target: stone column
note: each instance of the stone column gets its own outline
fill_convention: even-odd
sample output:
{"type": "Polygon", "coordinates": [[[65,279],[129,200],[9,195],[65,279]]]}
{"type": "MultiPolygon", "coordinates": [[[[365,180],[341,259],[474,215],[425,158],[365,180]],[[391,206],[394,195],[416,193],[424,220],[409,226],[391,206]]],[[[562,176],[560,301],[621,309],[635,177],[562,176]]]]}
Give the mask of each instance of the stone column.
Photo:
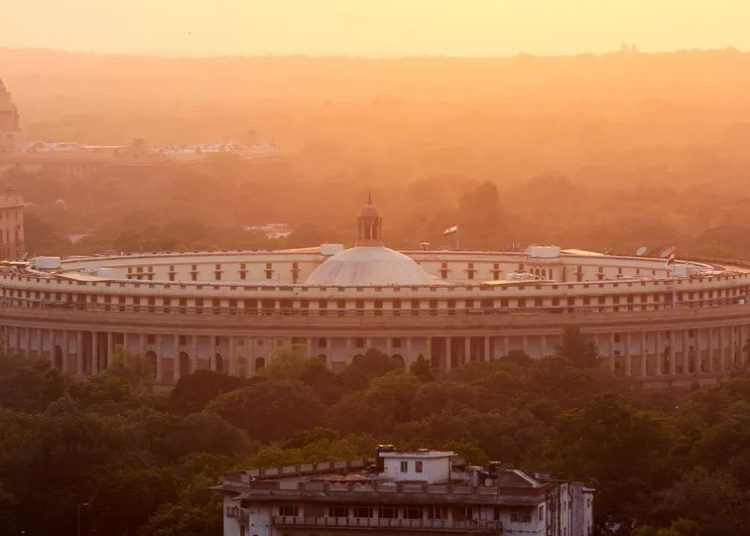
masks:
{"type": "Polygon", "coordinates": [[[450,371],[452,367],[452,344],[451,337],[445,337],[445,356],[444,363],[446,371],[450,371]]]}
{"type": "Polygon", "coordinates": [[[198,370],[198,354],[197,356],[198,348],[198,336],[193,334],[192,339],[192,352],[190,358],[191,364],[192,364],[191,368],[191,372],[198,370]]]}
{"type": "Polygon", "coordinates": [[[144,356],[145,354],[145,334],[141,333],[137,336],[139,336],[139,348],[138,352],[140,356],[144,356]]]}
{"type": "Polygon", "coordinates": [[[81,331],[76,331],[77,356],[77,374],[82,377],[85,373],[84,365],[83,346],[83,335],[81,331]]]}
{"type": "Polygon", "coordinates": [[[31,332],[31,328],[27,327],[25,329],[25,344],[24,355],[28,358],[32,358],[32,351],[31,332]]]}
{"type": "Polygon", "coordinates": [[[234,351],[235,341],[233,335],[229,335],[228,340],[228,356],[225,373],[229,375],[236,376],[238,367],[237,366],[237,358],[234,351]]]}
{"type": "Polygon", "coordinates": [[[661,331],[657,331],[656,334],[655,368],[655,372],[657,376],[661,376],[663,372],[662,368],[663,366],[663,361],[662,363],[663,355],[662,356],[663,351],[662,344],[663,344],[661,331]]]}
{"type": "Polygon", "coordinates": [[[43,331],[41,327],[37,329],[37,341],[38,357],[43,359],[44,355],[43,332],[43,331]]]}
{"type": "Polygon", "coordinates": [[[674,329],[670,329],[669,334],[670,359],[669,370],[669,375],[676,375],[676,351],[675,342],[676,338],[674,329]]]}
{"type": "Polygon", "coordinates": [[[173,338],[175,353],[173,371],[173,380],[175,384],[180,378],[181,373],[180,368],[180,354],[179,335],[174,333],[173,338]]]}
{"type": "Polygon", "coordinates": [[[66,373],[72,373],[70,365],[69,337],[69,331],[64,329],[63,334],[63,346],[62,350],[63,358],[63,371],[66,373]]]}
{"type": "Polygon", "coordinates": [[[488,362],[492,360],[492,356],[490,354],[491,350],[490,337],[488,336],[484,336],[483,339],[483,344],[484,348],[483,353],[483,361],[488,362]]]}
{"type": "Polygon", "coordinates": [[[472,336],[468,335],[464,337],[464,347],[462,363],[459,364],[465,364],[471,362],[471,344],[472,336]]]}
{"type": "Polygon", "coordinates": [[[648,352],[647,335],[645,331],[641,331],[640,346],[641,353],[640,366],[641,368],[640,373],[642,377],[648,376],[648,352]]]}
{"type": "Polygon", "coordinates": [[[406,339],[406,350],[405,363],[408,371],[409,364],[415,361],[413,357],[413,340],[411,336],[407,336],[406,339]]]}
{"type": "Polygon", "coordinates": [[[106,357],[108,365],[112,357],[114,352],[113,341],[113,336],[112,332],[107,331],[107,346],[106,357]]]}
{"type": "Polygon", "coordinates": [[[95,374],[99,373],[98,352],[98,333],[92,331],[91,334],[91,360],[91,366],[90,370],[91,374],[95,374]]]}
{"type": "Polygon", "coordinates": [[[625,342],[625,376],[629,377],[632,376],[632,364],[631,341],[630,332],[624,332],[625,342]]]}
{"type": "Polygon", "coordinates": [[[736,353],[736,339],[735,330],[734,326],[730,326],[729,329],[730,354],[729,361],[730,361],[729,366],[730,370],[735,367],[736,353]]]}
{"type": "Polygon", "coordinates": [[[156,379],[156,384],[164,384],[164,373],[165,363],[164,352],[163,337],[160,333],[157,337],[157,346],[156,379]]]}
{"type": "Polygon", "coordinates": [[[690,357],[689,330],[684,328],[683,333],[683,374],[689,374],[690,372],[689,361],[690,363],[690,357]]]}
{"type": "Polygon", "coordinates": [[[719,363],[719,370],[723,371],[727,370],[726,357],[726,338],[724,328],[720,326],[718,329],[719,363]]]}
{"type": "Polygon", "coordinates": [[[615,338],[614,333],[609,333],[609,347],[610,367],[610,371],[614,374],[616,370],[616,365],[615,342],[615,338]]]}

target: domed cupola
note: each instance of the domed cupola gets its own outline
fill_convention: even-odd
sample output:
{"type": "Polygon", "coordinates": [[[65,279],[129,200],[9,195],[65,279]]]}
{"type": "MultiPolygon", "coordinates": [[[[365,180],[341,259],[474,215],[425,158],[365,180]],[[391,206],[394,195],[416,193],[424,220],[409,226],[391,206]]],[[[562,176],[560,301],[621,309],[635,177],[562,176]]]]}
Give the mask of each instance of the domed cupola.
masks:
{"type": "Polygon", "coordinates": [[[361,209],[358,219],[358,236],[356,246],[383,246],[382,233],[382,219],[379,214],[377,209],[372,203],[371,194],[368,194],[368,204],[361,209]]]}
{"type": "Polygon", "coordinates": [[[370,197],[367,204],[361,210],[358,219],[358,237],[355,247],[340,252],[328,259],[316,268],[305,281],[305,285],[324,286],[376,286],[399,285],[422,285],[435,284],[433,278],[411,258],[401,253],[385,247],[382,238],[382,220],[370,197]]]}

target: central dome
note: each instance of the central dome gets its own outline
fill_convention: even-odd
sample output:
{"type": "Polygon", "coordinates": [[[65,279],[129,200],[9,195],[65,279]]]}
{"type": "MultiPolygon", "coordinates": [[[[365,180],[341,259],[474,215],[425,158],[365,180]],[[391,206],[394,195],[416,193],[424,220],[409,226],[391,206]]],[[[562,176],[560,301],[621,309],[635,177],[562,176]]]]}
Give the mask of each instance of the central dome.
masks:
{"type": "Polygon", "coordinates": [[[411,258],[401,253],[385,247],[375,247],[359,246],[342,251],[328,259],[315,269],[307,279],[305,284],[319,286],[376,286],[399,285],[420,285],[435,284],[430,275],[411,258]]]}
{"type": "Polygon", "coordinates": [[[358,239],[355,247],[343,251],[328,259],[315,269],[304,284],[320,286],[375,286],[398,285],[424,285],[434,283],[429,274],[411,258],[394,250],[384,247],[382,239],[382,220],[370,197],[367,204],[362,209],[358,218],[358,239]]]}

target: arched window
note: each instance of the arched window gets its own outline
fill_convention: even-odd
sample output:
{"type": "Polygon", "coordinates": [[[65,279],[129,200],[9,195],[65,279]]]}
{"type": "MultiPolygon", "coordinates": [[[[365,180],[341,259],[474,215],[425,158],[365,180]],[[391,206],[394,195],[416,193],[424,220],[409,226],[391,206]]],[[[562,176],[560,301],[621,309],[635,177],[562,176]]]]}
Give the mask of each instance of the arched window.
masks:
{"type": "Polygon", "coordinates": [[[189,375],[191,371],[190,359],[187,353],[183,352],[179,352],[179,373],[180,377],[183,377],[189,375]]]}
{"type": "Polygon", "coordinates": [[[404,357],[398,354],[394,354],[391,358],[391,360],[402,370],[406,369],[405,368],[405,362],[404,357]]]}
{"type": "Polygon", "coordinates": [[[151,371],[153,377],[157,377],[157,369],[158,365],[157,361],[157,356],[155,352],[150,349],[146,354],[147,361],[148,360],[151,371]]]}
{"type": "Polygon", "coordinates": [[[266,362],[265,363],[265,358],[261,357],[259,357],[255,359],[255,368],[256,372],[261,370],[265,368],[266,362]]]}
{"type": "Polygon", "coordinates": [[[218,353],[215,354],[214,370],[217,372],[224,372],[224,361],[222,356],[218,353]]]}

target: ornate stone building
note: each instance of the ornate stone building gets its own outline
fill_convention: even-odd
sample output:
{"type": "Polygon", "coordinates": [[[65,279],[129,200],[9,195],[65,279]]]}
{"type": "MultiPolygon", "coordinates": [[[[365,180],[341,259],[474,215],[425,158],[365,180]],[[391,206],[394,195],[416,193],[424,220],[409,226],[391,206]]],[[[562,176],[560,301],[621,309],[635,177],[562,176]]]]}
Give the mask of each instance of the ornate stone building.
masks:
{"type": "Polygon", "coordinates": [[[383,223],[376,208],[368,203],[358,219],[359,241],[350,250],[334,243],[301,250],[147,254],[63,259],[36,258],[25,268],[12,267],[0,274],[0,328],[5,351],[48,358],[60,369],[81,377],[105,369],[117,345],[151,359],[156,383],[169,386],[195,369],[210,369],[246,377],[257,373],[283,348],[296,347],[336,370],[373,347],[409,366],[421,356],[439,373],[470,362],[498,359],[515,350],[536,359],[554,354],[566,326],[576,326],[596,345],[602,366],[613,374],[634,378],[648,387],[687,387],[715,382],[748,365],[750,330],[750,262],[682,258],[671,263],[659,258],[617,256],[545,246],[521,252],[475,251],[394,251],[383,246],[383,223]]]}

